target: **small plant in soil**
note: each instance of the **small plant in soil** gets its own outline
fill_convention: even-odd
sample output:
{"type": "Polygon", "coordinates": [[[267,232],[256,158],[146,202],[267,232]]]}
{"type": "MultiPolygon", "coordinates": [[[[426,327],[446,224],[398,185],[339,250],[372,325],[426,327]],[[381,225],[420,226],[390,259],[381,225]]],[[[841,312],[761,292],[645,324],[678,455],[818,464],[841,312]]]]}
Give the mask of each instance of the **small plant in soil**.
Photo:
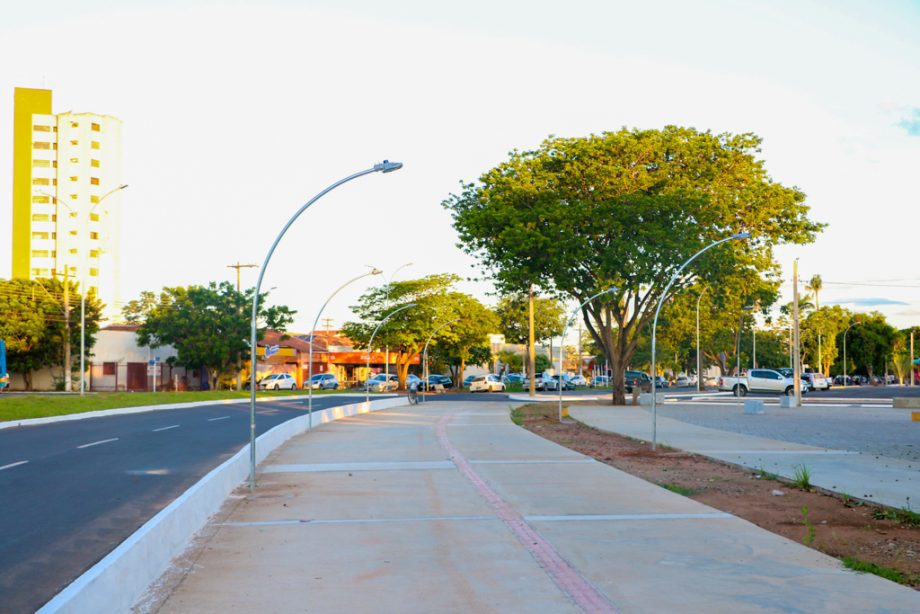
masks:
{"type": "Polygon", "coordinates": [[[804,545],[810,546],[813,544],[816,534],[816,529],[809,519],[809,510],[807,506],[802,506],[801,511],[803,522],[807,532],[803,540],[804,545]]]}
{"type": "Polygon", "coordinates": [[[688,497],[692,496],[697,493],[692,489],[675,484],[671,483],[661,483],[658,485],[666,489],[680,495],[688,497]]]}
{"type": "Polygon", "coordinates": [[[903,584],[909,583],[909,578],[904,574],[894,569],[863,561],[855,557],[849,556],[841,558],[844,566],[854,571],[861,573],[871,573],[895,582],[903,584]]]}
{"type": "Polygon", "coordinates": [[[756,476],[760,479],[777,481],[779,479],[777,474],[766,471],[763,467],[760,467],[756,476]]]}
{"type": "Polygon", "coordinates": [[[812,486],[810,479],[810,473],[808,469],[805,465],[796,465],[794,468],[794,474],[793,485],[802,490],[811,490],[812,486]]]}
{"type": "Polygon", "coordinates": [[[879,509],[873,512],[873,517],[878,520],[891,520],[913,527],[920,527],[920,513],[915,512],[906,507],[901,509],[879,509]]]}

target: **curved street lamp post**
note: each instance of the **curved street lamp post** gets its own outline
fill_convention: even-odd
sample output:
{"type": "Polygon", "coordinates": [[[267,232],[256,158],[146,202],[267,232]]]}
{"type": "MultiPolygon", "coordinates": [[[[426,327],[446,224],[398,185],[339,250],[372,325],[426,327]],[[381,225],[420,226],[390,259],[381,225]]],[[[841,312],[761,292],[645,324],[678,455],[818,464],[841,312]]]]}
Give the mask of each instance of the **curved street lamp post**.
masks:
{"type": "MultiPolygon", "coordinates": [[[[843,388],[847,387],[847,371],[846,348],[846,337],[848,332],[852,327],[862,323],[859,321],[855,321],[848,326],[844,333],[843,338],[843,380],[843,388]]],[[[911,365],[911,369],[914,367],[911,365]]]]}
{"type": "Polygon", "coordinates": [[[426,341],[423,352],[423,373],[425,384],[423,388],[424,395],[421,396],[423,403],[427,395],[428,390],[430,386],[428,380],[429,375],[427,350],[430,342],[435,335],[442,329],[451,324],[458,322],[460,317],[443,324],[434,330],[426,341]]]}
{"type": "Polygon", "coordinates": [[[255,487],[256,445],[255,401],[256,397],[257,345],[257,321],[259,294],[263,278],[269,262],[279,242],[289,228],[303,212],[324,195],[343,184],[362,176],[376,172],[389,173],[402,168],[403,163],[384,160],[370,168],[357,172],[338,181],[325,188],[299,208],[284,226],[273,242],[260,269],[253,297],[253,302],[251,318],[250,355],[250,474],[249,484],[251,492],[255,487]]]}
{"type": "Polygon", "coordinates": [[[659,299],[655,314],[653,323],[651,349],[652,361],[651,387],[652,395],[652,414],[653,418],[652,433],[652,451],[656,450],[657,446],[657,383],[656,378],[657,374],[656,361],[656,330],[658,317],[662,306],[670,288],[678,276],[689,263],[705,252],[725,242],[734,240],[747,239],[751,236],[750,232],[739,232],[729,237],[716,241],[695,253],[677,269],[670,279],[659,299]]]}
{"type": "MultiPolygon", "coordinates": [[[[411,266],[415,263],[412,262],[407,262],[396,268],[386,279],[386,296],[384,309],[389,307],[389,296],[391,288],[391,284],[392,280],[400,270],[406,267],[411,266]]],[[[385,351],[385,375],[388,380],[389,370],[389,348],[387,344],[385,351]]]]}
{"type": "Polygon", "coordinates": [[[574,321],[579,311],[586,305],[596,298],[604,294],[611,293],[617,291],[619,287],[612,287],[595,294],[580,304],[572,313],[569,319],[565,322],[560,341],[560,350],[558,376],[558,380],[557,384],[559,395],[558,407],[559,421],[561,422],[563,418],[562,396],[563,380],[564,339],[569,325],[574,321]]]}
{"type": "MultiPolygon", "coordinates": [[[[83,396],[86,390],[85,379],[85,306],[86,284],[86,269],[89,263],[88,237],[89,235],[89,220],[94,210],[108,197],[128,187],[126,183],[111,190],[102,196],[88,211],[83,221],[84,231],[83,246],[84,260],[84,264],[81,268],[81,343],[80,366],[80,395],[83,396]]],[[[59,201],[57,197],[45,192],[41,192],[42,194],[50,197],[58,204],[63,204],[69,211],[74,212],[66,203],[59,201]]],[[[154,374],[154,390],[156,385],[156,371],[154,374]]]]}
{"type": "Polygon", "coordinates": [[[377,275],[382,274],[380,270],[375,267],[370,271],[355,277],[343,284],[333,292],[322,306],[317,315],[311,330],[310,339],[308,375],[307,386],[308,384],[308,428],[312,430],[312,413],[313,383],[312,379],[313,375],[313,351],[315,331],[321,316],[325,308],[336,294],[352,283],[367,276],[377,275]]]}
{"type": "MultiPolygon", "coordinates": [[[[369,341],[367,351],[367,369],[368,377],[365,383],[366,393],[366,403],[369,403],[369,393],[370,387],[369,383],[370,365],[370,353],[371,355],[373,341],[381,326],[394,315],[397,313],[416,306],[416,303],[410,303],[394,310],[384,317],[378,324],[374,330],[369,341]]],[[[385,387],[388,387],[388,374],[385,380],[385,387]]]]}

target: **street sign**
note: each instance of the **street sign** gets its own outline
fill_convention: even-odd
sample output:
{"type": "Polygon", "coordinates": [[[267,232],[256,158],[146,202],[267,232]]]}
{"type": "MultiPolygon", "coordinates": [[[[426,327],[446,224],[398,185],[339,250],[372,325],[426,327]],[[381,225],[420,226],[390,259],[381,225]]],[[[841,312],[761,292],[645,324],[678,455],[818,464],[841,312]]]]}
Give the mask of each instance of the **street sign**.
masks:
{"type": "Polygon", "coordinates": [[[267,347],[266,348],[265,353],[265,357],[267,358],[279,352],[280,346],[276,345],[272,345],[267,347]]]}

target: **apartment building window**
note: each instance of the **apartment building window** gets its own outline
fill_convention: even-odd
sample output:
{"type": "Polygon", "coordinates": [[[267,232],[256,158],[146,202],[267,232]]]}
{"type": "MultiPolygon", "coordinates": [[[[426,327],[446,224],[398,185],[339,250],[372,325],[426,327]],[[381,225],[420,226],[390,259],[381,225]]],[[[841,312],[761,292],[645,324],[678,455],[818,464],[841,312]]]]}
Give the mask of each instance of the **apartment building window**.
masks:
{"type": "Polygon", "coordinates": [[[31,258],[48,258],[50,254],[49,255],[49,250],[31,250],[31,258]]]}
{"type": "Polygon", "coordinates": [[[116,374],[117,363],[113,362],[103,362],[103,376],[115,376],[116,374]]]}
{"type": "Polygon", "coordinates": [[[79,145],[79,141],[75,139],[71,140],[70,141],[70,145],[74,146],[78,146],[79,145]]]}
{"type": "Polygon", "coordinates": [[[50,150],[51,148],[51,143],[49,142],[33,142],[33,149],[40,150],[50,150]]]}
{"type": "Polygon", "coordinates": [[[89,275],[92,277],[97,277],[98,275],[98,269],[96,268],[90,268],[89,271],[89,275]]]}
{"type": "Polygon", "coordinates": [[[90,197],[91,203],[99,203],[100,201],[100,197],[95,195],[93,195],[90,197]]]}
{"type": "Polygon", "coordinates": [[[32,196],[32,204],[46,204],[50,203],[50,197],[42,195],[37,196],[32,196]]]}
{"type": "Polygon", "coordinates": [[[91,159],[91,167],[98,168],[100,167],[100,161],[95,159],[91,159]]]}
{"type": "Polygon", "coordinates": [[[73,164],[78,164],[79,162],[79,158],[74,157],[69,159],[69,162],[73,164]]]}
{"type": "Polygon", "coordinates": [[[73,248],[69,249],[69,254],[72,255],[77,255],[78,253],[78,249],[76,248],[73,248]]]}
{"type": "Polygon", "coordinates": [[[51,127],[46,125],[34,125],[32,129],[36,132],[51,132],[51,127]]]}
{"type": "Polygon", "coordinates": [[[79,126],[79,122],[73,121],[70,122],[71,128],[78,128],[79,126]]]}
{"type": "Polygon", "coordinates": [[[32,277],[50,277],[50,273],[49,269],[33,268],[32,271],[32,277]]]}
{"type": "Polygon", "coordinates": [[[78,199],[78,195],[76,194],[70,194],[70,199],[72,200],[76,200],[78,199]]]}
{"type": "Polygon", "coordinates": [[[50,180],[47,178],[34,178],[32,182],[33,185],[46,186],[50,185],[50,180]]]}
{"type": "Polygon", "coordinates": [[[90,239],[93,240],[98,240],[99,238],[99,233],[97,232],[90,232],[90,239]]]}
{"type": "Polygon", "coordinates": [[[50,162],[47,160],[33,159],[32,166],[35,168],[47,168],[51,166],[50,162]]]}
{"type": "Polygon", "coordinates": [[[91,126],[91,130],[96,132],[100,132],[101,128],[100,124],[96,123],[92,123],[91,126]]]}
{"type": "Polygon", "coordinates": [[[72,211],[69,212],[69,217],[73,219],[76,219],[78,216],[78,212],[72,211]]]}
{"type": "Polygon", "coordinates": [[[78,176],[70,176],[69,180],[72,182],[77,182],[78,180],[78,176]]]}
{"type": "Polygon", "coordinates": [[[50,214],[32,214],[32,222],[46,222],[50,221],[50,214]]]}
{"type": "Polygon", "coordinates": [[[98,258],[100,253],[99,250],[90,250],[89,253],[90,258],[98,258]]]}
{"type": "Polygon", "coordinates": [[[49,233],[45,232],[33,232],[31,238],[34,240],[48,240],[49,238],[49,233]]]}
{"type": "Polygon", "coordinates": [[[92,141],[91,144],[91,148],[95,150],[99,150],[100,148],[100,143],[96,141],[92,141]]]}
{"type": "Polygon", "coordinates": [[[91,177],[90,182],[93,185],[98,185],[101,183],[100,182],[99,178],[93,177],[91,177]]]}
{"type": "Polygon", "coordinates": [[[90,220],[96,222],[98,222],[100,218],[98,213],[91,213],[90,216],[90,220]]]}

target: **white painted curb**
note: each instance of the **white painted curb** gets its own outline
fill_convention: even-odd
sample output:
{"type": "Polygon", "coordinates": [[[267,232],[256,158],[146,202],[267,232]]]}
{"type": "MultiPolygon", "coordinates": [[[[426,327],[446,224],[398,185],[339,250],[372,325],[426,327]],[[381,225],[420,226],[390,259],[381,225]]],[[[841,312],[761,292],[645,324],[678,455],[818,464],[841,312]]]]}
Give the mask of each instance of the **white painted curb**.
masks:
{"type": "MultiPolygon", "coordinates": [[[[0,422],[0,429],[28,426],[95,418],[117,415],[125,415],[152,411],[174,409],[181,409],[199,406],[237,404],[249,404],[249,398],[242,397],[240,398],[153,405],[120,408],[37,418],[0,422]]],[[[288,401],[302,400],[305,404],[309,395],[287,395],[283,396],[257,398],[256,402],[288,401]]],[[[337,393],[333,395],[316,395],[313,399],[324,398],[331,396],[340,397],[349,397],[353,396],[364,397],[366,393],[337,393]]],[[[393,394],[377,394],[374,398],[390,398],[398,396],[393,394]]]]}
{"type": "MultiPolygon", "coordinates": [[[[95,614],[128,612],[143,595],[150,585],[167,570],[172,560],[186,549],[193,537],[220,508],[230,493],[249,476],[249,444],[209,473],[142,526],[115,549],[38,610],[39,614],[56,613],[95,614]]],[[[257,464],[290,438],[308,431],[309,414],[305,414],[276,426],[256,439],[257,464]]],[[[313,424],[318,426],[344,417],[406,405],[406,398],[396,398],[339,406],[313,412],[313,424]]]]}
{"type": "MultiPolygon", "coordinates": [[[[558,394],[554,395],[538,394],[533,397],[531,397],[525,393],[513,393],[508,395],[509,400],[528,402],[558,402],[559,398],[558,394]]],[[[563,396],[563,402],[584,401],[595,401],[599,400],[599,397],[595,396],[563,396]]]]}

